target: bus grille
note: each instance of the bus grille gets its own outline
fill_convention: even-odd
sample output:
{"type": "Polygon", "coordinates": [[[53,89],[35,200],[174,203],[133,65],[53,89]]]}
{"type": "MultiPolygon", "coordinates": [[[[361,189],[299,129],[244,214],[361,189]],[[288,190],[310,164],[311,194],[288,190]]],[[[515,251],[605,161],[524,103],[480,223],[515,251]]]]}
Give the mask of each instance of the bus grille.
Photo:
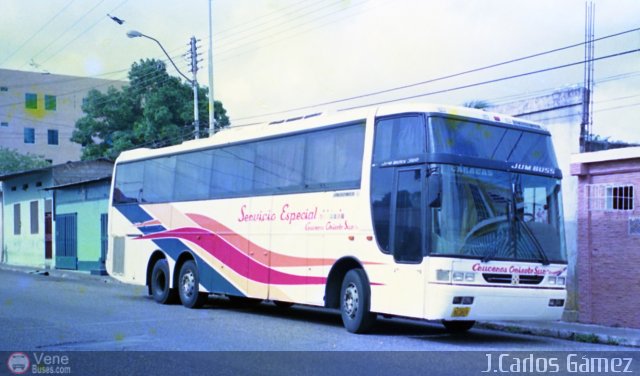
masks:
{"type": "Polygon", "coordinates": [[[541,283],[545,276],[529,275],[519,275],[507,274],[487,273],[483,273],[483,277],[486,282],[493,283],[509,284],[532,285],[537,285],[541,283]]]}
{"type": "Polygon", "coordinates": [[[124,257],[125,241],[124,237],[114,237],[113,252],[113,259],[112,269],[113,273],[118,274],[124,274],[124,257]]]}

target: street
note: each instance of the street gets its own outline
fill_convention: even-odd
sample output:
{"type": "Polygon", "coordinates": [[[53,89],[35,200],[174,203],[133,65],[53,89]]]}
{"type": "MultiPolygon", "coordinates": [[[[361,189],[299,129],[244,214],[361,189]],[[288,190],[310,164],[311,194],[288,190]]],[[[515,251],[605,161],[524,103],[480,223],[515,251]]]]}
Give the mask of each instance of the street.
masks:
{"type": "Polygon", "coordinates": [[[246,307],[222,297],[212,297],[203,309],[190,310],[178,305],[159,305],[146,295],[146,289],[97,278],[80,278],[74,279],[0,270],[0,318],[4,328],[0,333],[0,350],[7,351],[143,350],[154,351],[367,351],[596,351],[621,349],[614,346],[576,342],[474,328],[465,335],[453,336],[445,332],[439,323],[422,322],[399,319],[380,319],[370,335],[351,335],[342,326],[339,314],[335,311],[302,306],[297,306],[287,309],[277,307],[269,302],[253,307],[246,307]]]}

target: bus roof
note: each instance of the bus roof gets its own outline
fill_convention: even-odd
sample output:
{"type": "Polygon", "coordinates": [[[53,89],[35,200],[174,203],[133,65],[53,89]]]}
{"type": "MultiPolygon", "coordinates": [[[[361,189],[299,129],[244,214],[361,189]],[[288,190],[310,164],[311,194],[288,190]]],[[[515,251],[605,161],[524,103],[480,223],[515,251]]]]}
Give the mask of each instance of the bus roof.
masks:
{"type": "Polygon", "coordinates": [[[375,107],[358,108],[334,112],[321,113],[299,116],[257,124],[231,126],[220,131],[211,137],[186,141],[180,144],[156,149],[140,148],[122,152],[116,162],[122,162],[143,159],[156,156],[169,155],[192,150],[203,149],[213,146],[229,144],[307,130],[360,121],[373,116],[385,116],[404,113],[426,113],[458,116],[487,121],[496,122],[528,128],[540,132],[543,128],[536,123],[506,115],[489,112],[479,109],[447,105],[416,103],[400,103],[375,107]]]}

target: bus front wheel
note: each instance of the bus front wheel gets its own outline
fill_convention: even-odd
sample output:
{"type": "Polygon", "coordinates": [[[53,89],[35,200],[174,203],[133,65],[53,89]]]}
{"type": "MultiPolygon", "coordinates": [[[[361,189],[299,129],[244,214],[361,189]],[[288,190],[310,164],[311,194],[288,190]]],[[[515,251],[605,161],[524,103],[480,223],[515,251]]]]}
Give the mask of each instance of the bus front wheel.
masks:
{"type": "Polygon", "coordinates": [[[193,260],[188,260],[181,266],[178,282],[178,288],[179,296],[183,306],[190,308],[199,308],[205,303],[208,298],[208,294],[199,291],[199,275],[197,267],[193,260]]]}
{"type": "Polygon", "coordinates": [[[356,333],[363,333],[369,330],[375,322],[376,314],[370,312],[370,290],[365,273],[362,269],[351,269],[345,276],[341,288],[340,302],[342,319],[344,326],[349,332],[356,333]]]}
{"type": "Polygon", "coordinates": [[[161,304],[170,304],[176,301],[176,297],[175,290],[170,289],[169,268],[168,263],[166,259],[161,259],[156,261],[152,270],[151,281],[150,280],[151,288],[151,293],[155,301],[161,304]]]}

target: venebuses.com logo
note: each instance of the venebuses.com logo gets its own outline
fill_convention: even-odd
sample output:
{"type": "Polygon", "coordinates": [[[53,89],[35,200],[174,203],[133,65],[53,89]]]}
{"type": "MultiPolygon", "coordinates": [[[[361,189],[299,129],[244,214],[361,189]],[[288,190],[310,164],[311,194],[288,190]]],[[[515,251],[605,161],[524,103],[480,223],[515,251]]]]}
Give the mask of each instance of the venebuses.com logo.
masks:
{"type": "Polygon", "coordinates": [[[6,364],[11,373],[16,374],[24,374],[30,371],[30,374],[71,374],[70,359],[68,355],[62,354],[50,354],[41,352],[39,353],[34,352],[30,356],[23,352],[14,352],[9,355],[6,364]]]}
{"type": "Polygon", "coordinates": [[[24,374],[29,370],[30,366],[30,360],[27,354],[20,352],[15,352],[10,355],[7,361],[7,366],[13,374],[24,374]]]}

